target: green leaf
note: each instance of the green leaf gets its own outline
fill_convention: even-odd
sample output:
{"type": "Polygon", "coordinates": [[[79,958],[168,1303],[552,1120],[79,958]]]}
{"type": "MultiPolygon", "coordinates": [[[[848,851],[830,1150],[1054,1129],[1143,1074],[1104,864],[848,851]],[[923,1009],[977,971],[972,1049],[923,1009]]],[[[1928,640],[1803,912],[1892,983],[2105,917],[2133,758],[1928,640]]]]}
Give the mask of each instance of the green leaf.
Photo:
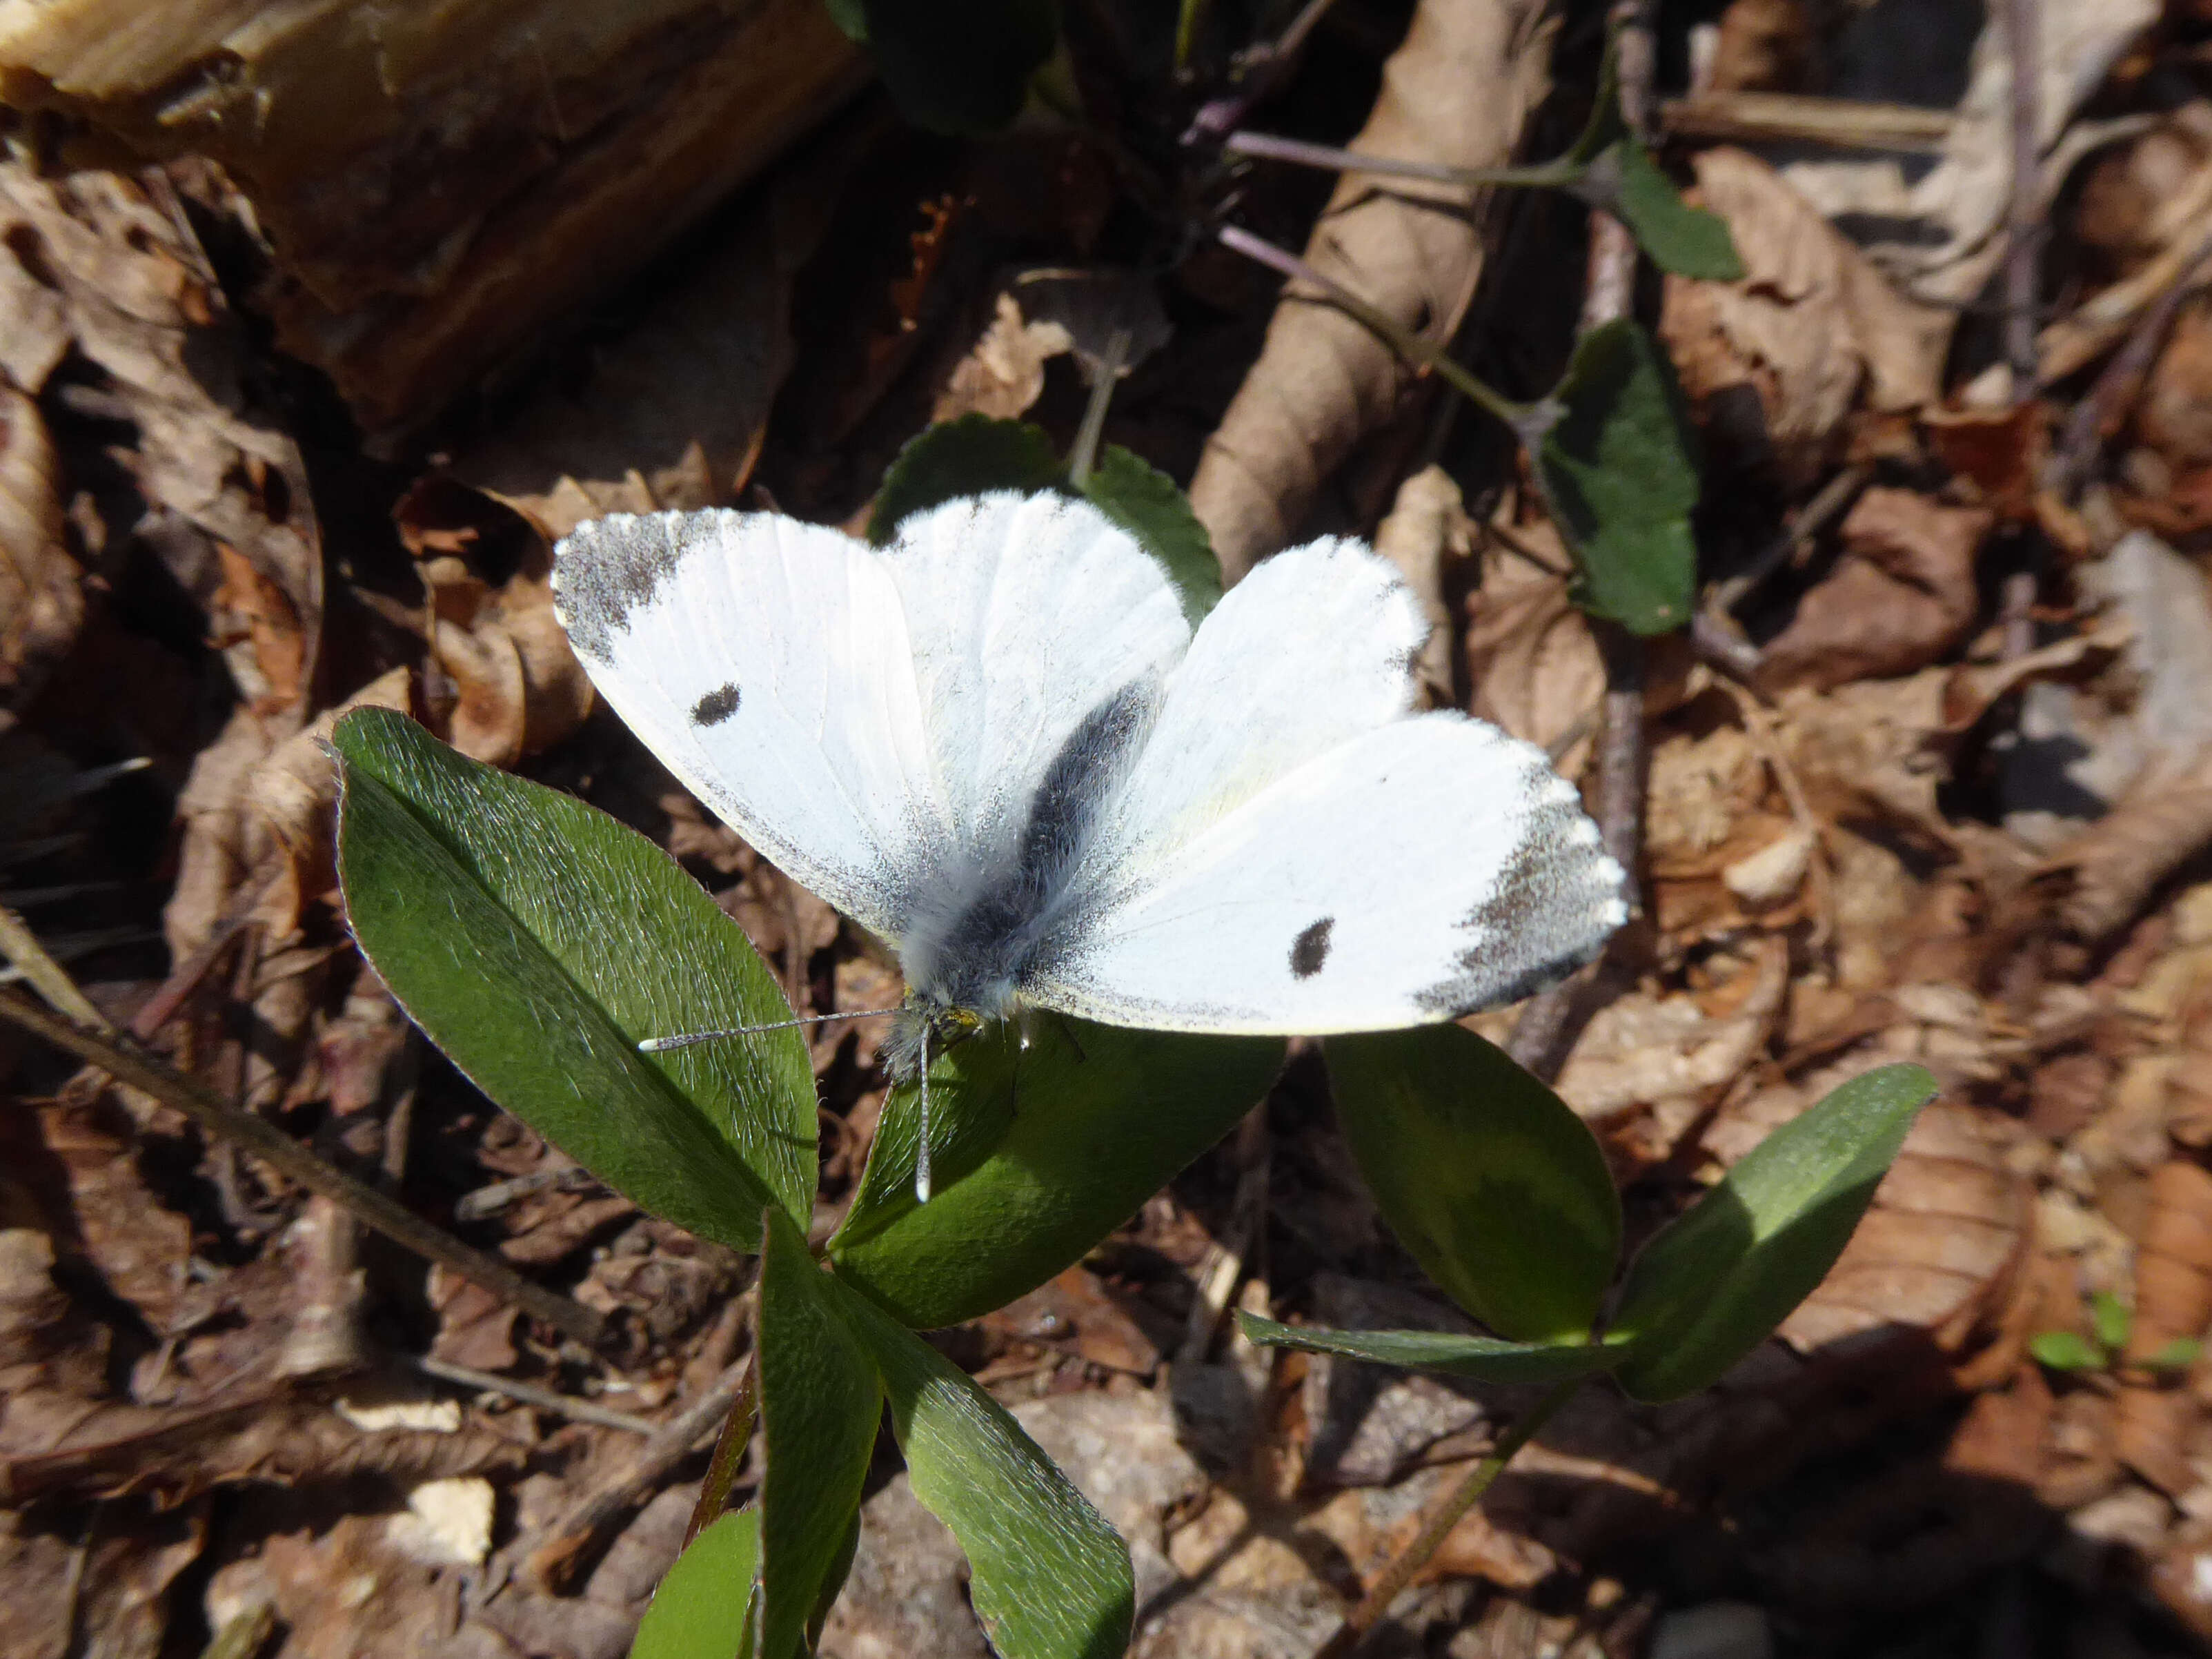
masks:
{"type": "Polygon", "coordinates": [[[2038,1362],[2049,1368],[2067,1371],[2094,1370],[2104,1365],[2104,1357],[2098,1348],[2078,1334],[2071,1331],[2055,1330],[2039,1333],[2031,1337],[2027,1345],[2030,1352],[2038,1362]]]}
{"type": "Polygon", "coordinates": [[[1376,1203],[1401,1242],[1443,1289],[1480,1322],[1516,1341],[1552,1344],[1587,1333],[1618,1265],[1621,1222],[1618,1197],[1597,1141],[1586,1125],[1549,1089],[1494,1045],[1455,1024],[1331,1039],[1324,1044],[1340,1127],[1376,1203]]]}
{"type": "Polygon", "coordinates": [[[1725,220],[1711,211],[1688,205],[1641,143],[1623,136],[1595,161],[1581,194],[1619,217],[1642,248],[1662,270],[1680,276],[1719,281],[1739,281],[1746,274],[1725,220]]]}
{"type": "Polygon", "coordinates": [[[848,38],[858,44],[866,45],[867,41],[867,20],[863,0],[824,0],[825,7],[833,21],[848,38]]]}
{"type": "Polygon", "coordinates": [[[876,1355],[915,1496],[952,1531],[971,1564],[971,1601],[994,1651],[1007,1659],[1121,1659],[1130,1638],[1135,1591],[1127,1549],[1121,1537],[991,1396],[923,1341],[856,1296],[848,1299],[848,1316],[876,1355]]]}
{"type": "Polygon", "coordinates": [[[2202,1352],[2203,1343],[2196,1339],[2183,1337],[2172,1340],[2139,1362],[2145,1367],[2154,1371],[2184,1370],[2194,1364],[2202,1352]]]}
{"type": "Polygon", "coordinates": [[[1632,1339],[1632,1349],[1616,1371],[1624,1388],[1640,1400],[1665,1401],[1695,1392],[1716,1380],[1765,1338],[1819,1285],[1844,1249],[1920,1110],[1936,1091],[1936,1079],[1921,1066],[1900,1063],[1874,1070],[1842,1085],[1811,1109],[1772,1132],[1689,1210],[1652,1237],[1632,1266],[1611,1329],[1632,1339]]]}
{"type": "Polygon", "coordinates": [[[1416,1330],[1349,1331],[1288,1325],[1241,1311],[1236,1316],[1246,1338],[1256,1345],[1279,1346],[1504,1384],[1553,1382],[1606,1370],[1621,1356],[1621,1343],[1552,1342],[1516,1343],[1492,1338],[1416,1330]]]}
{"type": "Polygon", "coordinates": [[[1058,8],[1048,0],[858,0],[879,73],[896,105],[909,122],[934,131],[956,133],[991,132],[1011,123],[1022,108],[1030,76],[1049,57],[1059,37],[1058,8]]]}
{"type": "Polygon", "coordinates": [[[2132,1314],[2127,1304],[2109,1291],[2098,1291],[2090,1297],[2092,1323],[2098,1340],[2106,1349],[2116,1352],[2124,1348],[2128,1341],[2132,1322],[2132,1314]]]}
{"type": "Polygon", "coordinates": [[[763,1452],[761,1659],[789,1659],[805,1646],[808,1624],[851,1559],[853,1529],[882,1413],[883,1397],[872,1355],[842,1313],[848,1301],[814,1261],[797,1224],[778,1209],[767,1212],[760,1280],[758,1363],[763,1452]]]}
{"type": "Polygon", "coordinates": [[[919,1091],[903,1085],[888,1100],[855,1203],[828,1249],[839,1271],[912,1327],[937,1328],[978,1316],[1036,1287],[1077,1261],[1226,1130],[1262,1095],[1282,1060],[1279,1040],[1201,1037],[1124,1030],[1042,1015],[1032,1022],[1026,1050],[1012,1022],[1002,1023],[955,1047],[932,1067],[933,1197],[919,1206],[911,1189],[919,1119],[919,1091]]]}
{"type": "Polygon", "coordinates": [[[702,1531],[661,1579],[641,1623],[630,1652],[630,1659],[753,1659],[752,1613],[759,1556],[760,1516],[757,1507],[723,1515],[702,1531]]]}
{"type": "Polygon", "coordinates": [[[1083,494],[1129,534],[1163,566],[1182,598],[1185,617],[1194,631],[1222,595],[1220,565],[1204,526],[1196,518],[1183,491],[1168,476],[1125,448],[1109,444],[1082,487],[1083,494]]]}
{"type": "Polygon", "coordinates": [[[957,497],[1006,489],[1030,492],[1056,488],[1064,483],[1064,469],[1045,432],[1032,424],[972,414],[927,428],[905,444],[887,470],[870,516],[867,539],[878,546],[890,543],[905,517],[957,497]]]}
{"type": "Polygon", "coordinates": [[[796,1216],[810,1216],[816,1181],[816,1105],[808,1053],[795,1030],[775,1031],[647,1056],[635,1047],[644,1037],[789,1019],[789,1006],[742,932],[661,849],[585,803],[465,758],[399,714],[364,708],[339,721],[332,739],[342,769],[337,865],[351,924],[362,951],[411,1018],[485,1093],[648,1212],[737,1249],[758,1249],[761,1209],[772,1201],[796,1216]]]}
{"type": "Polygon", "coordinates": [[[1662,634],[1688,623],[1696,572],[1696,550],[1689,517],[1700,489],[1694,439],[1671,363],[1638,324],[1624,318],[1583,334],[1565,376],[1549,400],[1559,416],[1531,445],[1537,477],[1578,568],[1577,600],[1584,609],[1642,635],[1662,634]]]}

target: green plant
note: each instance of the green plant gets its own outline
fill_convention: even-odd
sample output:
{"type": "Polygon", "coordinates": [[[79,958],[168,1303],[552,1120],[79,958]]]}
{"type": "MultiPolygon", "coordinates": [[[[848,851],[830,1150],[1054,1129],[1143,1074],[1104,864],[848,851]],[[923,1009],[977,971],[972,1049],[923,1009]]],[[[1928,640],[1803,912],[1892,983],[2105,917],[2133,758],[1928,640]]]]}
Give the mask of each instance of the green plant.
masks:
{"type": "MultiPolygon", "coordinates": [[[[1024,1049],[1011,1029],[991,1030],[937,1056],[931,1070],[938,1192],[921,1205],[912,1190],[921,1101],[911,1084],[892,1091],[854,1203],[817,1258],[805,1243],[816,1187],[815,1093],[803,1043],[789,1028],[647,1054],[637,1042],[667,1032],[775,1025],[791,1012],[743,933],[665,854],[582,802],[462,757],[396,713],[353,713],[333,734],[343,780],[337,868],[361,947],[409,1012],[486,1093],[641,1206],[761,1261],[755,1385],[763,1478],[743,1511],[714,1517],[672,1572],[638,1638],[637,1655],[787,1659],[807,1651],[851,1560],[864,1470],[885,1407],[917,1492],[969,1553],[977,1612],[1007,1659],[1107,1659],[1125,1648],[1133,1610],[1129,1559],[1121,1541],[994,1401],[913,1334],[987,1313],[1076,1262],[1261,1098],[1284,1057],[1280,1041],[1198,1037],[1041,1020],[1024,1049]]],[[[1254,1340],[1501,1381],[1576,1382],[1607,1375],[1639,1399],[1668,1400],[1705,1386],[1765,1337],[1834,1261],[1934,1082],[1916,1066],[1891,1066],[1850,1082],[1758,1147],[1630,1263],[1610,1321],[1599,1316],[1621,1266],[1619,1202],[1592,1133],[1550,1089],[1467,1030],[1449,1026],[1329,1040],[1324,1050],[1346,1138],[1382,1215],[1435,1280],[1493,1335],[1324,1331],[1245,1317],[1254,1340]]],[[[945,496],[996,486],[1077,489],[1035,428],[970,420],[932,429],[902,451],[885,483],[874,532],[945,496]]],[[[1196,617],[1219,595],[1206,537],[1173,485],[1135,458],[1109,449],[1080,486],[1164,563],[1196,617]]]]}
{"type": "Polygon", "coordinates": [[[2099,1291],[2089,1298],[2094,1335],[2086,1337],[2073,1330],[2051,1330],[2035,1334],[2028,1342],[2029,1352],[2039,1363],[2051,1370],[2072,1373],[2111,1373],[2130,1364],[2155,1373],[2179,1372],[2193,1365],[2203,1349],[2200,1340],[2191,1338],[2175,1338],[2142,1358],[2128,1362],[2124,1356],[2133,1327],[2133,1310],[2109,1291],[2099,1291]]]}

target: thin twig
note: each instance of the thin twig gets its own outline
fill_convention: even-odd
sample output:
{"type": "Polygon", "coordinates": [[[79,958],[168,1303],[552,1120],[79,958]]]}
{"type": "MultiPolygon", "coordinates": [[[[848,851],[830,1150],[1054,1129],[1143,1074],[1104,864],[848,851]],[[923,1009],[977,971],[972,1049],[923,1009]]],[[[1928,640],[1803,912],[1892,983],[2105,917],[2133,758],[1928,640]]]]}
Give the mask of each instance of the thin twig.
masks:
{"type": "Polygon", "coordinates": [[[33,929],[12,911],[0,907],[0,951],[20,972],[21,976],[53,1006],[72,1020],[97,1030],[112,1030],[112,1025],[44,946],[33,929]]]}
{"type": "Polygon", "coordinates": [[[575,1504],[550,1528],[549,1540],[530,1553],[524,1576],[549,1593],[563,1594],[625,1514],[659,1488],[752,1389],[753,1358],[750,1355],[726,1369],[702,1396],[648,1436],[632,1463],[575,1504]]]}
{"type": "Polygon", "coordinates": [[[2004,0],[2005,30],[2011,58],[2011,136],[2012,170],[2004,279],[2004,337],[2008,362],[2013,370],[2014,400],[2032,395],[2038,377],[2037,320],[2039,262],[2043,225],[2039,210],[2040,37],[2039,0],[2004,0]]]}
{"type": "Polygon", "coordinates": [[[1314,1655],[1312,1659],[1344,1659],[1355,1652],[1417,1573],[1428,1562],[1455,1525],[1480,1500],[1513,1458],[1556,1413],[1579,1387],[1582,1379],[1571,1379],[1558,1385],[1515,1425],[1490,1454],[1479,1460],[1460,1484],[1427,1511],[1419,1533],[1371,1584],[1337,1631],[1314,1655]]]}
{"type": "Polygon", "coordinates": [[[141,1042],[150,1042],[190,996],[240,932],[252,921],[263,899],[283,871],[282,857],[273,856],[252,873],[228,903],[201,942],[131,1018],[129,1030],[141,1042]]]}
{"type": "Polygon", "coordinates": [[[1296,255],[1235,226],[1222,226],[1217,234],[1224,245],[1289,277],[1313,284],[1331,301],[1389,344],[1401,356],[1435,372],[1466,398],[1516,431],[1525,445],[1533,446],[1556,414],[1545,405],[1522,404],[1506,398],[1474,376],[1444,350],[1296,255]]]}
{"type": "Polygon", "coordinates": [[[1856,464],[1838,473],[1759,552],[1744,569],[1715,586],[1712,602],[1723,611],[1732,611],[1796,555],[1798,550],[1850,507],[1872,476],[1871,468],[1856,464]]]}
{"type": "Polygon", "coordinates": [[[386,1194],[349,1176],[261,1118],[223,1102],[198,1085],[114,1038],[83,1030],[15,994],[0,990],[0,1018],[26,1029],[187,1115],[204,1130],[243,1147],[303,1187],[332,1199],[368,1225],[426,1259],[442,1264],[586,1346],[596,1346],[605,1334],[605,1321],[597,1312],[521,1276],[510,1267],[434,1227],[386,1194]]]}
{"type": "Polygon", "coordinates": [[[1564,161],[1490,168],[1468,168],[1444,163],[1389,157],[1267,134],[1237,131],[1223,142],[1226,153],[1337,172],[1400,178],[1475,189],[1504,186],[1571,188],[1589,172],[1584,164],[1564,161]]]}
{"type": "Polygon", "coordinates": [[[662,1425],[649,1419],[620,1412],[575,1396],[423,1355],[404,1356],[406,1364],[423,1375],[481,1392],[501,1395],[574,1419],[648,1437],[657,1432],[662,1425]]]}
{"type": "Polygon", "coordinates": [[[1704,92],[1662,105],[1660,124],[1671,135],[1737,142],[1792,142],[1899,151],[1936,153],[1943,149],[1957,122],[1950,110],[1776,93],[1732,90],[1704,92]]]}

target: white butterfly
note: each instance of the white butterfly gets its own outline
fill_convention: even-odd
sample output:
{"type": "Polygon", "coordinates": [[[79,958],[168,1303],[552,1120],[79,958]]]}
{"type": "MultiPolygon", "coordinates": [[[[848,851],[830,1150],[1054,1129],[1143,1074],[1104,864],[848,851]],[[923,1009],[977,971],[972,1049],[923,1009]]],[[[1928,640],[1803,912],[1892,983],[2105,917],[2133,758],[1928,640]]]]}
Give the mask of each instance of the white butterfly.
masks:
{"type": "MultiPolygon", "coordinates": [[[[1354,541],[1326,539],[1275,556],[1228,592],[1194,634],[1163,568],[1089,502],[1057,495],[1001,493],[951,501],[908,518],[885,549],[776,514],[718,511],[611,516],[581,526],[558,546],[554,586],[560,617],[598,690],[684,784],[779,868],[893,945],[905,974],[925,1079],[930,1026],[953,1010],[972,1023],[1036,1007],[1116,1025],[1189,1032],[1312,1035],[1407,1028],[1519,997],[1588,958],[1625,917],[1622,876],[1570,787],[1535,748],[1456,713],[1413,714],[1411,667],[1428,624],[1389,564],[1354,541]]],[[[917,1186],[927,1187],[926,1126],[917,1186]]]]}

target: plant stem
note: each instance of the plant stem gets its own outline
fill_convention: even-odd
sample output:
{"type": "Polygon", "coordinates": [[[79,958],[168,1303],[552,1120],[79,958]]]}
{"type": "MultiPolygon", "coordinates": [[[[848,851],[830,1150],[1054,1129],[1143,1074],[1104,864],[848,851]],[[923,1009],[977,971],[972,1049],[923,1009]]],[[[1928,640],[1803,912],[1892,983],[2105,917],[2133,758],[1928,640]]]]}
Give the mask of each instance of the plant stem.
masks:
{"type": "Polygon", "coordinates": [[[1125,327],[1113,331],[1099,363],[1083,420],[1069,454],[1068,471],[1070,483],[1079,490],[1084,489],[1092,471],[1113,392],[1133,342],[1133,331],[1125,327]]]}
{"type": "Polygon", "coordinates": [[[1239,131],[1224,140],[1224,152],[1334,171],[1401,178],[1468,187],[1574,188],[1588,172],[1587,165],[1564,159],[1530,166],[1477,168],[1378,155],[1266,134],[1239,131]]]}
{"type": "Polygon", "coordinates": [[[328,1197],[368,1225],[417,1255],[446,1266],[589,1348],[599,1345],[605,1326],[601,1316],[566,1297],[529,1280],[505,1264],[424,1221],[386,1194],[349,1176],[265,1121],[220,1099],[195,1082],[124,1045],[121,1040],[87,1030],[13,993],[0,991],[0,1018],[26,1029],[184,1114],[209,1133],[234,1142],[311,1191],[328,1197]]]}
{"type": "Polygon", "coordinates": [[[1402,357],[1432,370],[1470,401],[1514,430],[1524,444],[1534,444],[1557,415],[1546,404],[1525,404],[1505,398],[1451,358],[1448,353],[1294,254],[1234,226],[1223,226],[1217,234],[1223,245],[1286,276],[1319,287],[1333,302],[1381,337],[1402,357]]]}
{"type": "Polygon", "coordinates": [[[2015,403],[2034,394],[2038,371],[2037,304],[2042,226],[2039,210],[2041,32],[2039,0],[2007,0],[2003,9],[2006,41],[2011,59],[2011,182],[2008,210],[2008,240],[2004,271],[2004,335],[2007,358],[2013,373],[2013,397],[2015,403]]]}
{"type": "Polygon", "coordinates": [[[1344,1624],[1314,1655],[1312,1659],[1345,1659],[1354,1652],[1422,1567],[1429,1562],[1449,1534],[1484,1495],[1510,1462],[1576,1391],[1583,1379],[1573,1378],[1559,1384],[1517,1422],[1491,1453],[1479,1461],[1455,1488],[1429,1510],[1417,1535],[1385,1568],[1345,1619],[1344,1624]]]}
{"type": "Polygon", "coordinates": [[[748,1363],[739,1391],[715,1443],[708,1468],[683,1540],[684,1548],[726,1510],[729,1495],[739,1474],[755,1425],[758,1406],[758,1364],[748,1363]]]}

